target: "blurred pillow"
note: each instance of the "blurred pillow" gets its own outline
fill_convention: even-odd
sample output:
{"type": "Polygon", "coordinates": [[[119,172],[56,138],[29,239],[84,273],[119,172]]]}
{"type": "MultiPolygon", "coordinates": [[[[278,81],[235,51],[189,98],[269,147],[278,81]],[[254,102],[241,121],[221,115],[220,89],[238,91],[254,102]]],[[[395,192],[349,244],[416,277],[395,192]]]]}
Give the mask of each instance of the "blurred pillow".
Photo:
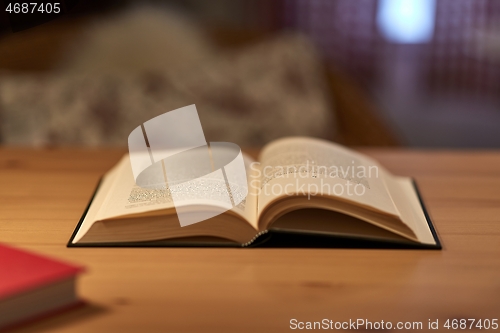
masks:
{"type": "Polygon", "coordinates": [[[245,146],[264,144],[276,138],[289,135],[303,135],[327,138],[333,137],[335,130],[332,107],[328,97],[321,64],[312,44],[302,36],[284,35],[268,41],[233,52],[201,60],[190,66],[185,66],[166,71],[160,70],[126,73],[76,74],[72,70],[45,75],[4,75],[0,77],[0,110],[2,114],[1,132],[4,144],[29,145],[79,144],[86,145],[126,145],[129,133],[139,124],[165,112],[187,105],[196,104],[204,129],[207,141],[229,141],[245,146]]]}

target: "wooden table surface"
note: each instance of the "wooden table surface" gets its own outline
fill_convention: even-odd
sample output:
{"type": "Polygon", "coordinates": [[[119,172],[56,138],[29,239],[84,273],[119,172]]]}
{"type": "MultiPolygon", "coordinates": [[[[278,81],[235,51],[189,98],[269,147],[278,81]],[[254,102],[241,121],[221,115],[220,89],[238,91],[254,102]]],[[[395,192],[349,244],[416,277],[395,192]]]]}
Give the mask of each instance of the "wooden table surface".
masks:
{"type": "Polygon", "coordinates": [[[394,173],[416,178],[444,248],[440,251],[410,250],[294,249],[128,248],[66,248],[66,244],[78,221],[101,175],[115,164],[124,151],[111,149],[50,149],[40,150],[0,148],[0,242],[5,243],[85,266],[87,271],[78,281],[78,294],[87,302],[87,306],[20,328],[20,332],[269,332],[290,331],[290,320],[315,321],[326,319],[337,321],[364,319],[372,321],[422,322],[425,329],[429,320],[439,320],[440,327],[448,319],[500,319],[500,151],[456,151],[361,150],[377,159],[394,173]]]}

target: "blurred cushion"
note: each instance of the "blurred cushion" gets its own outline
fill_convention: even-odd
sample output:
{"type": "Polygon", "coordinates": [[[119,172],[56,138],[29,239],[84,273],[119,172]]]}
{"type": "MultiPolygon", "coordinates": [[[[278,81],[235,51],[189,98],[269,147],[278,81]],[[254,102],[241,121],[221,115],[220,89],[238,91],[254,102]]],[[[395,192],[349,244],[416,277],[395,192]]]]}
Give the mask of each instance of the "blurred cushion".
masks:
{"type": "Polygon", "coordinates": [[[44,75],[22,75],[4,74],[0,76],[0,89],[1,135],[4,144],[29,145],[62,145],[66,144],[93,145],[126,145],[129,133],[139,124],[162,113],[191,104],[197,105],[207,141],[230,141],[244,146],[261,145],[279,137],[290,135],[305,135],[331,139],[336,132],[331,102],[328,97],[321,63],[313,45],[303,37],[295,35],[284,35],[262,43],[201,60],[190,66],[180,66],[167,71],[159,70],[128,73],[113,72],[88,74],[66,70],[44,75]]]}

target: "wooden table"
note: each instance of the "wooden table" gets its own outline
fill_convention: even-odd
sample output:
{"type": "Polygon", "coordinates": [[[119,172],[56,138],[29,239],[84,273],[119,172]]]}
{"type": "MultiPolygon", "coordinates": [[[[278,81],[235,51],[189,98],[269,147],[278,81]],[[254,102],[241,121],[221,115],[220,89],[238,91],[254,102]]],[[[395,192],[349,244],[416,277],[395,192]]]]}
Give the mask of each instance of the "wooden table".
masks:
{"type": "Polygon", "coordinates": [[[88,306],[24,327],[19,331],[82,332],[267,332],[290,331],[290,320],[306,321],[364,319],[396,323],[400,321],[422,322],[425,329],[429,320],[439,319],[440,326],[448,319],[500,319],[500,152],[482,151],[459,152],[441,151],[363,150],[397,174],[415,177],[444,246],[443,251],[407,250],[277,249],[127,248],[66,248],[66,244],[101,175],[117,161],[124,151],[108,149],[90,150],[59,149],[37,150],[0,148],[0,241],[85,266],[87,271],[78,282],[79,295],[88,302],[88,306]]]}

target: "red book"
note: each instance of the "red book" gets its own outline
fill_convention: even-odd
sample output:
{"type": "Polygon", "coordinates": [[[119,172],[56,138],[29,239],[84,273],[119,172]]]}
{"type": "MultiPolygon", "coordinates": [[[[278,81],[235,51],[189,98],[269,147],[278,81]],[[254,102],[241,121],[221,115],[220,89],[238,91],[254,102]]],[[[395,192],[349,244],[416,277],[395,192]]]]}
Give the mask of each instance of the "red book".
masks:
{"type": "Polygon", "coordinates": [[[0,244],[0,330],[7,327],[50,314],[80,303],[76,295],[75,286],[76,275],[84,269],[75,266],[25,251],[0,244]]]}

